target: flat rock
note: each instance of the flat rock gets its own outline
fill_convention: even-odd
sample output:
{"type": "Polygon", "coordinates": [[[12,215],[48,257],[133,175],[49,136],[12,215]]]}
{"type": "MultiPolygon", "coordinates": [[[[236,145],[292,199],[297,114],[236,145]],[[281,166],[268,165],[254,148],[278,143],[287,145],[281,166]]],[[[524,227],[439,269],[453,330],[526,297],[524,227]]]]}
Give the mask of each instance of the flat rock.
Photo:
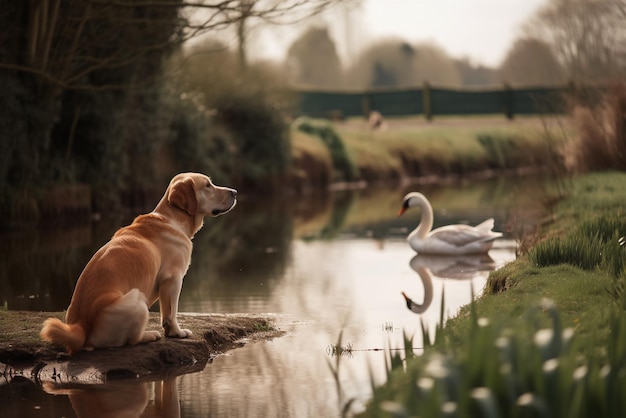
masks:
{"type": "MultiPolygon", "coordinates": [[[[0,371],[8,381],[18,376],[41,383],[72,384],[97,384],[116,380],[133,379],[154,380],[201,370],[216,356],[228,350],[241,346],[247,341],[271,339],[283,335],[282,331],[275,328],[270,317],[253,315],[179,314],[178,319],[181,327],[191,329],[195,334],[185,339],[162,338],[155,342],[123,347],[80,352],[70,357],[65,353],[63,348],[41,341],[38,335],[43,321],[50,316],[63,317],[64,313],[51,313],[16,311],[0,311],[0,371]]],[[[158,314],[151,313],[148,329],[160,330],[158,314]]]]}

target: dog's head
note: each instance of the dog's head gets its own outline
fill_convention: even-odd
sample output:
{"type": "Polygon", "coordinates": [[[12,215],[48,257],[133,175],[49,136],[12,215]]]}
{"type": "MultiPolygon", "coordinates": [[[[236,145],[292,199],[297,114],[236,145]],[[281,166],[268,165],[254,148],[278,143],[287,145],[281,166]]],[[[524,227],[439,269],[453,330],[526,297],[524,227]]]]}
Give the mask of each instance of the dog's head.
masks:
{"type": "Polygon", "coordinates": [[[167,191],[167,199],[170,204],[184,211],[191,216],[218,216],[229,211],[235,206],[237,191],[233,189],[214,185],[209,177],[205,175],[197,173],[182,173],[175,176],[171,181],[167,191]]]}

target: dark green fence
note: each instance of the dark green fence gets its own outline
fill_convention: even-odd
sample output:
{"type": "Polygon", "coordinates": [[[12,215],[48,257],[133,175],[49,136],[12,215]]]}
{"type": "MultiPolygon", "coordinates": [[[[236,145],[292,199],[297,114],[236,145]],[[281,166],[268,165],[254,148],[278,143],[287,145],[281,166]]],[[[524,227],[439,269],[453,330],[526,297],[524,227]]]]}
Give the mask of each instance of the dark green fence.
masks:
{"type": "Polygon", "coordinates": [[[422,115],[429,119],[437,115],[502,114],[509,118],[519,115],[546,114],[561,113],[565,111],[565,94],[569,88],[563,87],[511,88],[506,86],[496,89],[451,89],[432,87],[427,84],[421,88],[415,89],[380,90],[364,92],[326,92],[307,90],[296,90],[299,107],[299,115],[326,118],[340,118],[369,115],[370,111],[377,111],[386,116],[422,115]]]}

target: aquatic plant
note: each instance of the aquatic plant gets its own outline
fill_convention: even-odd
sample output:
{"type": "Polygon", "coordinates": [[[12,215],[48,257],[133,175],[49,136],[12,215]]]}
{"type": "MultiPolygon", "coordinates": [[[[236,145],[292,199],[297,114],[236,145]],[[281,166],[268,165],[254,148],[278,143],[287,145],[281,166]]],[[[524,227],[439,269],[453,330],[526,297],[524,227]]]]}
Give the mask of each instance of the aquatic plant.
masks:
{"type": "Polygon", "coordinates": [[[343,355],[352,355],[352,346],[349,342],[345,348],[342,344],[343,334],[343,329],[339,335],[336,343],[330,345],[327,349],[327,353],[336,359],[334,364],[328,359],[328,365],[335,382],[337,395],[338,407],[341,412],[341,416],[347,416],[353,403],[357,399],[353,398],[345,399],[345,395],[341,385],[340,375],[341,361],[343,355]]]}

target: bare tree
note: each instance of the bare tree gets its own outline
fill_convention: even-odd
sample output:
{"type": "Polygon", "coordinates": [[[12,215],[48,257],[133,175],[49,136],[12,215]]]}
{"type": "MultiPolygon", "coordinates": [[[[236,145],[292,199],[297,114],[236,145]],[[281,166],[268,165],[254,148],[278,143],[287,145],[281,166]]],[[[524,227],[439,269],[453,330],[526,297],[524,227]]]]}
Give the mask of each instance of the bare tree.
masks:
{"type": "MultiPolygon", "coordinates": [[[[212,31],[235,27],[238,39],[240,63],[245,68],[246,57],[245,50],[250,22],[257,21],[272,24],[293,24],[316,14],[338,3],[350,0],[133,0],[31,0],[23,5],[26,9],[26,25],[21,43],[25,52],[21,58],[16,60],[0,60],[0,69],[5,69],[30,73],[52,87],[55,93],[65,89],[95,88],[91,83],[86,82],[86,76],[97,70],[119,68],[144,58],[148,54],[159,52],[179,45],[193,37],[212,31]]],[[[124,88],[128,86],[105,83],[98,88],[124,88]]]]}
{"type": "Polygon", "coordinates": [[[575,81],[592,81],[623,76],[626,64],[626,0],[551,0],[549,4],[538,13],[534,20],[530,22],[528,29],[531,34],[544,40],[552,46],[571,79],[575,81]]]}
{"type": "Polygon", "coordinates": [[[0,68],[31,74],[54,96],[64,89],[122,88],[128,85],[116,85],[114,79],[95,86],[89,75],[101,70],[116,70],[136,63],[171,46],[184,40],[184,36],[178,27],[182,24],[176,9],[182,4],[181,0],[166,0],[150,2],[133,1],[123,2],[92,0],[32,0],[25,4],[26,29],[13,37],[13,41],[25,46],[23,54],[10,60],[0,61],[0,68]],[[157,3],[165,6],[151,6],[157,3]]]}
{"type": "MultiPolygon", "coordinates": [[[[236,0],[231,2],[230,8],[222,14],[220,10],[218,20],[223,18],[225,22],[232,22],[235,28],[240,69],[245,71],[247,67],[247,55],[246,51],[250,33],[259,25],[292,25],[314,17],[339,4],[352,3],[358,3],[362,0],[236,0]]],[[[205,15],[215,15],[215,10],[210,10],[200,14],[205,15]]],[[[204,26],[200,23],[199,27],[204,26]]]]}

